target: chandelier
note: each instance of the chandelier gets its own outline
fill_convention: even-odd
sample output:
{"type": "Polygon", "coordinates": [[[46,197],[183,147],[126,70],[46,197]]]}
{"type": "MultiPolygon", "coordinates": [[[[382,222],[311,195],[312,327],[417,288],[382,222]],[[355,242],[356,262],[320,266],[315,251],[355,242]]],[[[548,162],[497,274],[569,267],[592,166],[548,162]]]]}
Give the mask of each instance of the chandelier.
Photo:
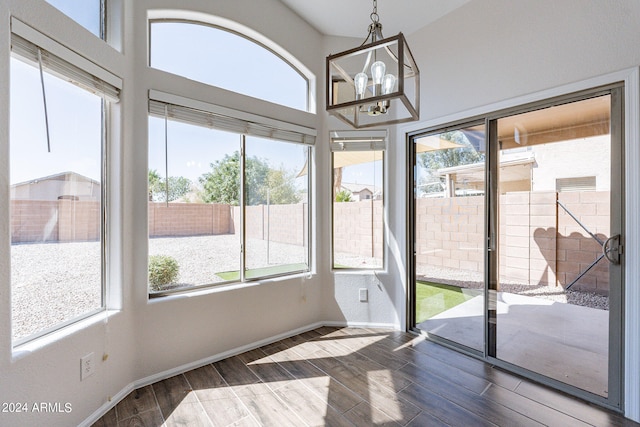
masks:
{"type": "Polygon", "coordinates": [[[368,28],[368,34],[361,46],[336,54],[329,55],[326,59],[327,77],[326,99],[328,112],[355,128],[362,128],[413,121],[419,119],[419,71],[402,33],[392,37],[384,38],[377,10],[377,0],[373,0],[373,10],[370,16],[372,22],[368,28]]]}

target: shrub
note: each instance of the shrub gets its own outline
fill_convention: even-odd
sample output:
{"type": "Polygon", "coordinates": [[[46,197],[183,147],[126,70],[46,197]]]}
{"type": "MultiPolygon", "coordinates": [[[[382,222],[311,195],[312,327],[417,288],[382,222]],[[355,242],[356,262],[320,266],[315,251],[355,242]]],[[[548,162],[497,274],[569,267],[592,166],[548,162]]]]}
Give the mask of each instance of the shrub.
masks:
{"type": "Polygon", "coordinates": [[[172,256],[158,255],[149,256],[149,284],[152,289],[156,291],[161,290],[166,285],[174,283],[178,277],[179,269],[178,263],[172,256]]]}
{"type": "Polygon", "coordinates": [[[351,192],[347,190],[341,190],[336,194],[335,199],[336,202],[349,202],[353,201],[351,192]]]}

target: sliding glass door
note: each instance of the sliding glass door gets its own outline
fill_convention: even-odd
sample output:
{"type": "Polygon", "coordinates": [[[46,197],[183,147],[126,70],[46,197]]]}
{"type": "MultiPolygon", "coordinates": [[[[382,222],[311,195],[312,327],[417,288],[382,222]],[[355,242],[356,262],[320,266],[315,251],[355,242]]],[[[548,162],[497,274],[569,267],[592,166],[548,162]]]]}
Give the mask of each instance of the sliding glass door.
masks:
{"type": "Polygon", "coordinates": [[[485,177],[486,173],[484,124],[428,134],[413,139],[415,158],[416,179],[414,196],[416,229],[415,240],[415,303],[416,325],[419,329],[481,352],[484,347],[484,247],[485,177]]]}
{"type": "MultiPolygon", "coordinates": [[[[489,291],[494,293],[495,335],[490,342],[489,355],[511,364],[605,398],[609,396],[610,368],[620,343],[618,333],[611,334],[610,316],[620,316],[619,300],[621,281],[618,245],[621,232],[621,169],[620,135],[612,135],[612,111],[619,102],[615,94],[607,93],[599,96],[500,118],[496,121],[498,142],[497,158],[501,167],[495,170],[497,185],[497,280],[489,291]]],[[[617,370],[615,362],[610,369],[617,370]]]]}
{"type": "Polygon", "coordinates": [[[622,398],[621,385],[623,222],[622,87],[610,87],[490,115],[474,123],[417,133],[410,138],[414,164],[411,233],[414,253],[410,272],[413,288],[410,326],[434,340],[453,346],[533,379],[608,406],[619,407],[622,398]]]}

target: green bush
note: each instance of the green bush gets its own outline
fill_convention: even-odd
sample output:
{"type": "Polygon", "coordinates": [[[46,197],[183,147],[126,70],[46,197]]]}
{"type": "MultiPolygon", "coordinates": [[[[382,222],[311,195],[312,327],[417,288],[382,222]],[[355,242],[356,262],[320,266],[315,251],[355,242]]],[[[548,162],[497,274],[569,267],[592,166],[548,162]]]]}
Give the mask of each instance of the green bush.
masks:
{"type": "Polygon", "coordinates": [[[352,193],[348,190],[344,189],[346,190],[342,190],[337,193],[336,192],[335,201],[338,202],[349,202],[353,201],[352,197],[352,193]]]}
{"type": "Polygon", "coordinates": [[[149,257],[149,284],[152,290],[156,291],[161,290],[164,286],[169,285],[175,282],[179,273],[179,266],[177,261],[171,256],[159,255],[154,255],[149,257]]]}

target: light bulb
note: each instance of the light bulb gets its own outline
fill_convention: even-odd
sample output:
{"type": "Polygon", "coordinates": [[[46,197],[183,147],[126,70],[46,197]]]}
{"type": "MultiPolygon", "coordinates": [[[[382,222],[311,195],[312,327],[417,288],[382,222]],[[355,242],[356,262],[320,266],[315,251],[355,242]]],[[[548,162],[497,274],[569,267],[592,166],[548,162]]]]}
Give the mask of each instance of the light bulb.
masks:
{"type": "Polygon", "coordinates": [[[362,99],[364,96],[368,81],[368,77],[366,73],[362,73],[355,74],[354,81],[356,96],[356,100],[362,99]]]}
{"type": "Polygon", "coordinates": [[[393,93],[395,85],[396,81],[396,77],[394,75],[390,74],[386,74],[383,79],[382,84],[382,93],[385,94],[393,93]]]}
{"type": "Polygon", "coordinates": [[[377,61],[372,64],[371,69],[372,78],[375,85],[378,85],[382,83],[383,76],[385,75],[386,67],[383,61],[377,61]]]}

